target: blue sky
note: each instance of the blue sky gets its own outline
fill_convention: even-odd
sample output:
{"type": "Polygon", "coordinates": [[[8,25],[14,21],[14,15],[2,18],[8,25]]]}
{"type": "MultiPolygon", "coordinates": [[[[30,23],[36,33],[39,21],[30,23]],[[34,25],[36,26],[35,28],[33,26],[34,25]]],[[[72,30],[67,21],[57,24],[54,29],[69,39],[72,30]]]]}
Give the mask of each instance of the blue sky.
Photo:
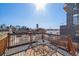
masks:
{"type": "Polygon", "coordinates": [[[24,25],[28,27],[35,28],[36,24],[39,24],[39,27],[46,28],[59,28],[60,25],[65,25],[66,23],[66,14],[64,10],[63,9],[63,5],[65,4],[57,3],[58,4],[54,3],[48,4],[45,6],[45,10],[41,11],[36,11],[36,9],[34,5],[30,3],[24,3],[26,4],[22,3],[3,3],[1,4],[0,2],[0,24],[13,25],[19,25],[23,26],[24,25]]]}

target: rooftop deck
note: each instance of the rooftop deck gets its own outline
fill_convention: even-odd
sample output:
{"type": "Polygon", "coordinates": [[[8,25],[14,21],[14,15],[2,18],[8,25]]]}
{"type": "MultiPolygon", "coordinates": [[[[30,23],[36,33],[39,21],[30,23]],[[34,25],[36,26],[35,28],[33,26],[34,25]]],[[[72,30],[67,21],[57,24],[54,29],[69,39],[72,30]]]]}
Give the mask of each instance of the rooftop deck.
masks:
{"type": "MultiPolygon", "coordinates": [[[[31,53],[31,50],[34,54],[36,56],[36,55],[45,55],[44,52],[45,50],[43,46],[45,46],[48,47],[48,49],[46,49],[46,51],[50,52],[50,53],[47,54],[46,55],[50,55],[51,56],[51,55],[58,55],[59,56],[59,55],[62,55],[62,56],[70,56],[70,55],[76,55],[76,54],[74,54],[75,51],[72,43],[71,40],[68,40],[68,38],[64,38],[64,40],[63,39],[60,39],[60,36],[59,35],[53,35],[52,33],[51,35],[45,33],[40,33],[38,34],[37,33],[35,34],[35,33],[34,34],[28,33],[28,34],[22,34],[22,36],[15,36],[18,35],[17,33],[16,35],[11,35],[9,34],[9,35],[7,35],[7,37],[6,37],[3,35],[5,38],[4,39],[2,38],[2,40],[0,40],[1,44],[0,44],[0,55],[5,55],[5,56],[19,55],[22,56],[23,55],[23,56],[31,55],[29,53],[31,53]],[[29,37],[26,39],[26,36],[29,35],[29,37]],[[54,51],[54,52],[51,52],[50,50],[54,51]],[[28,41],[27,39],[29,39],[30,41],[28,41]],[[41,45],[42,47],[39,47],[41,45]],[[29,51],[29,49],[32,49],[29,51]],[[39,49],[42,49],[39,51],[39,49]],[[66,41],[65,39],[67,39],[66,41]],[[39,49],[37,47],[39,47],[39,49]],[[29,51],[29,53],[27,51],[29,51]],[[41,35],[38,35],[41,34],[41,35]],[[23,35],[25,35],[23,36],[23,35]],[[18,37],[20,37],[18,38],[18,37]],[[27,40],[25,41],[25,40],[27,40]],[[18,43],[16,44],[16,43],[18,43]],[[48,50],[48,49],[50,49],[48,50]],[[70,51],[72,51],[70,52],[70,51]],[[41,54],[40,53],[41,52],[41,54]],[[21,42],[21,43],[20,43],[21,42]],[[44,50],[43,49],[44,49],[44,50]],[[42,50],[43,50],[43,51],[42,50]],[[35,52],[34,51],[35,51],[35,52]],[[36,51],[37,51],[37,52],[36,51]],[[38,52],[39,51],[39,52],[38,52]],[[42,52],[41,52],[42,51],[42,52]],[[36,52],[36,53],[35,53],[36,52]],[[27,53],[28,53],[28,54],[27,53]],[[36,54],[37,53],[37,54],[36,54]],[[38,53],[39,53],[39,54],[38,53]]],[[[45,53],[47,53],[45,52],[45,53]]],[[[33,54],[32,55],[33,55],[33,54]]],[[[78,55],[78,54],[77,55],[78,55]]]]}

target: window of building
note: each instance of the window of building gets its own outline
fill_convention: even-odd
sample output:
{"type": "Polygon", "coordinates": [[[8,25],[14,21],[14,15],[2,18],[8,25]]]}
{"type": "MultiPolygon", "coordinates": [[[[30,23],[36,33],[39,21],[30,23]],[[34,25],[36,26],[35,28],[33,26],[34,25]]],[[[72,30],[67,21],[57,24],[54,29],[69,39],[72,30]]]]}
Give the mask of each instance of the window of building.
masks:
{"type": "Polygon", "coordinates": [[[78,4],[74,3],[73,8],[73,10],[77,10],[77,5],[78,4]]]}
{"type": "Polygon", "coordinates": [[[79,36],[79,33],[77,31],[75,35],[75,36],[79,36]]]}
{"type": "Polygon", "coordinates": [[[74,11],[79,12],[79,3],[74,3],[73,8],[74,11]]]}
{"type": "Polygon", "coordinates": [[[75,25],[79,25],[79,14],[74,14],[73,17],[73,24],[75,25]]]}

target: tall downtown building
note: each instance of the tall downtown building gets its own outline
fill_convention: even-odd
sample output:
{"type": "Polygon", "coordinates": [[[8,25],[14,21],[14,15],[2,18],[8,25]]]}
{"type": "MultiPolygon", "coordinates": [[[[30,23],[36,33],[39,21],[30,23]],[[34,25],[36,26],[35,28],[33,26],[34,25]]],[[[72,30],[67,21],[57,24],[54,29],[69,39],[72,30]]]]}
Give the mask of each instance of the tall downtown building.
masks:
{"type": "Polygon", "coordinates": [[[73,41],[74,41],[78,42],[79,40],[79,3],[65,3],[64,6],[64,10],[66,11],[67,19],[66,17],[67,21],[67,25],[61,25],[60,28],[60,35],[70,35],[72,37],[73,41]]]}

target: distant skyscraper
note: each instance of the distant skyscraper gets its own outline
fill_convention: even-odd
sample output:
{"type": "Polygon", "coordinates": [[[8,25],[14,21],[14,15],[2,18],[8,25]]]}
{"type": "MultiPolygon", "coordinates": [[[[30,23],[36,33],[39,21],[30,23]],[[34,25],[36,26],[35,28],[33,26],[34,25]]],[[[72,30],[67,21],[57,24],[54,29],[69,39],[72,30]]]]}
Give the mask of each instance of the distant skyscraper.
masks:
{"type": "Polygon", "coordinates": [[[39,25],[37,23],[36,26],[37,30],[39,27],[39,25]]]}

